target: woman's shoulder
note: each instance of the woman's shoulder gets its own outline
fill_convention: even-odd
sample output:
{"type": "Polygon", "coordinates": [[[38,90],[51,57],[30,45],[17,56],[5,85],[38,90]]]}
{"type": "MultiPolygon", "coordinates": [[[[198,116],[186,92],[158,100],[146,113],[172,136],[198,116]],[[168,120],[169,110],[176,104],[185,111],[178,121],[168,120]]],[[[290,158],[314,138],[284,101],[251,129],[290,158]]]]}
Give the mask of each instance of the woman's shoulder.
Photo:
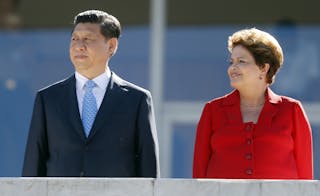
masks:
{"type": "Polygon", "coordinates": [[[287,110],[285,109],[293,110],[291,109],[303,111],[303,107],[301,101],[292,97],[291,97],[284,95],[280,95],[273,93],[275,92],[269,91],[269,102],[276,107],[281,108],[287,110]]]}
{"type": "Polygon", "coordinates": [[[295,103],[299,103],[301,102],[297,99],[290,97],[282,95],[280,96],[282,100],[282,102],[287,103],[292,103],[297,104],[295,103]]]}
{"type": "Polygon", "coordinates": [[[299,100],[292,97],[291,97],[284,95],[280,95],[274,92],[269,88],[267,92],[268,98],[271,103],[276,104],[281,104],[288,105],[286,104],[295,105],[299,105],[302,103],[299,100]]]}
{"type": "Polygon", "coordinates": [[[268,93],[270,102],[274,103],[289,104],[301,104],[301,102],[299,100],[292,97],[291,97],[284,95],[279,95],[270,90],[269,91],[268,93]]]}
{"type": "Polygon", "coordinates": [[[214,98],[207,102],[207,105],[214,106],[218,106],[231,105],[235,104],[239,102],[239,94],[237,90],[235,90],[231,92],[222,96],[214,98]]]}

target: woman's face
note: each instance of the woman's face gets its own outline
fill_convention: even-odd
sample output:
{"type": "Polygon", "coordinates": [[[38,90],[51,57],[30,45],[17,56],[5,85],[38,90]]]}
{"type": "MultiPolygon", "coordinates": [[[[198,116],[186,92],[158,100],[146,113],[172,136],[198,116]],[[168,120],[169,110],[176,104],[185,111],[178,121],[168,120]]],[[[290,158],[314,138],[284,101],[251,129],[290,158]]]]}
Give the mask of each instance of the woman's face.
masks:
{"type": "Polygon", "coordinates": [[[234,88],[238,89],[244,87],[255,86],[256,82],[261,82],[261,77],[265,78],[262,74],[262,70],[256,65],[255,60],[251,53],[244,47],[241,45],[236,45],[232,50],[230,60],[230,65],[228,69],[228,73],[230,80],[230,85],[234,88]]]}

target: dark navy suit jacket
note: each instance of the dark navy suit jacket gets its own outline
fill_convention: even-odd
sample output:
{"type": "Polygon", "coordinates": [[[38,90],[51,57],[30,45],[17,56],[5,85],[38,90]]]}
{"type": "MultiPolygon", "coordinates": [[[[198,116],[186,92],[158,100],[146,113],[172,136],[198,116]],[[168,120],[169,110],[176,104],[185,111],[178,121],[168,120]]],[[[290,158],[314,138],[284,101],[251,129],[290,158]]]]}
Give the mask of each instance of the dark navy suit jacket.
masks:
{"type": "Polygon", "coordinates": [[[79,112],[76,94],[76,80],[74,75],[67,79],[52,85],[39,91],[36,96],[25,154],[22,176],[46,176],[75,177],[79,176],[96,177],[159,177],[158,144],[151,96],[149,92],[120,78],[113,72],[103,100],[88,138],[85,136],[79,112]]]}

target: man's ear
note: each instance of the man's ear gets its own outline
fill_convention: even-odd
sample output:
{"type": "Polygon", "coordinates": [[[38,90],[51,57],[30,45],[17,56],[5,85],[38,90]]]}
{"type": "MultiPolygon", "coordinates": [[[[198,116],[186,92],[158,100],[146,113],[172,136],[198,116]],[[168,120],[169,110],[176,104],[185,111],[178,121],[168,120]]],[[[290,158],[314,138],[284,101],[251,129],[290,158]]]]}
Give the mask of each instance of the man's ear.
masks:
{"type": "Polygon", "coordinates": [[[109,53],[110,57],[114,55],[116,53],[118,46],[118,39],[116,38],[112,38],[108,40],[109,49],[109,53]]]}

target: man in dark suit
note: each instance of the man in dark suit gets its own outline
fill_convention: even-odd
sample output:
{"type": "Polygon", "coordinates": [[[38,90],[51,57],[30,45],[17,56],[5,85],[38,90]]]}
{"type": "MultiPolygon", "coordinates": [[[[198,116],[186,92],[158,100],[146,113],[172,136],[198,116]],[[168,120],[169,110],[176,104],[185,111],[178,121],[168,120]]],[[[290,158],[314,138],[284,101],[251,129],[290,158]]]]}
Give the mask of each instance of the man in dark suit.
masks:
{"type": "Polygon", "coordinates": [[[99,10],[90,10],[78,14],[75,18],[70,44],[70,57],[75,69],[75,74],[65,80],[61,81],[41,90],[37,93],[29,133],[25,155],[22,176],[57,176],[64,177],[68,176],[101,177],[159,177],[158,144],[151,97],[150,92],[122,79],[110,70],[108,66],[109,59],[114,55],[117,49],[121,28],[119,21],[113,16],[99,10]]]}

